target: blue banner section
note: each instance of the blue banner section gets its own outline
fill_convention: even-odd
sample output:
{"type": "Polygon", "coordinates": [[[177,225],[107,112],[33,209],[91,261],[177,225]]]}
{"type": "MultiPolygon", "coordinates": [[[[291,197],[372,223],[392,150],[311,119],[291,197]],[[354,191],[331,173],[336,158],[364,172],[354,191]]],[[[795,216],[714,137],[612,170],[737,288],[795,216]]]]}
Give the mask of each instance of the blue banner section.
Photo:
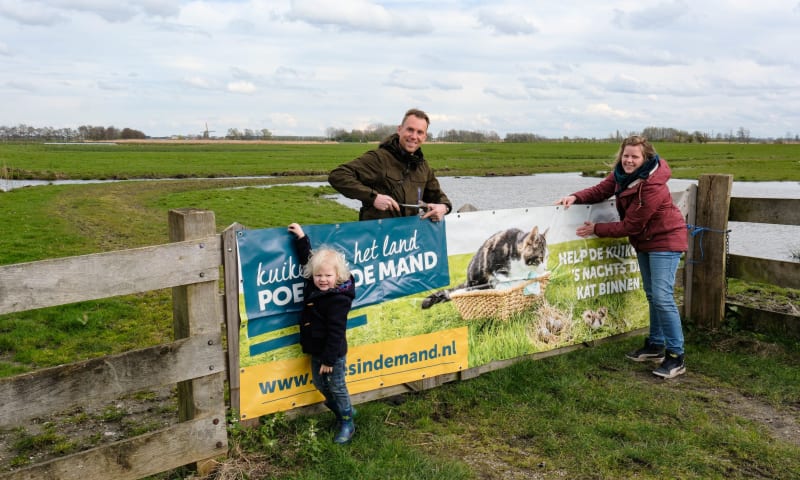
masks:
{"type": "MultiPolygon", "coordinates": [[[[286,335],[270,340],[258,343],[252,344],[249,349],[250,356],[255,356],[267,352],[295,344],[299,342],[299,333],[294,333],[292,334],[286,335]]],[[[366,315],[361,315],[355,317],[349,318],[347,324],[347,329],[350,329],[368,324],[366,315]]]]}
{"type": "MultiPolygon", "coordinates": [[[[313,249],[325,246],[334,248],[344,253],[356,282],[356,298],[353,305],[354,309],[448,285],[450,281],[444,221],[436,223],[414,216],[384,220],[318,225],[303,225],[304,230],[311,240],[313,249]]],[[[294,247],[294,239],[286,228],[241,231],[237,236],[248,336],[252,337],[298,324],[297,316],[302,308],[302,290],[303,280],[294,247]]]]}

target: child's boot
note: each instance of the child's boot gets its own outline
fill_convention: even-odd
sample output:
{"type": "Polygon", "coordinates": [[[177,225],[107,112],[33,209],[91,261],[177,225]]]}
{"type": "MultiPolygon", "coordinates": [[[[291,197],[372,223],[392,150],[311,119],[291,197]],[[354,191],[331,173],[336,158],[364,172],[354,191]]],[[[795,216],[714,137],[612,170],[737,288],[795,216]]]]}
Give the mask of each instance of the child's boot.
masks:
{"type": "Polygon", "coordinates": [[[341,421],[342,421],[340,412],[338,410],[335,403],[330,401],[328,401],[324,402],[324,404],[327,408],[333,412],[336,418],[336,421],[335,428],[337,431],[341,429],[341,421]]]}
{"type": "Polygon", "coordinates": [[[334,439],[334,442],[338,444],[345,444],[350,442],[355,430],[355,426],[353,420],[353,410],[351,408],[341,413],[341,421],[339,430],[334,439]]]}

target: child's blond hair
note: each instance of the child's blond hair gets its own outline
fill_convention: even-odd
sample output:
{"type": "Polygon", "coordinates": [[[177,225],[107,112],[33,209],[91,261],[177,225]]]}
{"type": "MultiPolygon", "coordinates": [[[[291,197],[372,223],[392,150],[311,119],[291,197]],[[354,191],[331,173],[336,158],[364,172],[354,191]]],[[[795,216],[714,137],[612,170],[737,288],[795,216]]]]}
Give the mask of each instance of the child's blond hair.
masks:
{"type": "Polygon", "coordinates": [[[303,276],[306,278],[312,278],[315,272],[323,265],[332,265],[337,273],[336,284],[338,285],[346,281],[350,278],[350,273],[348,265],[344,255],[333,248],[325,246],[321,246],[313,251],[308,262],[303,270],[303,276]]]}

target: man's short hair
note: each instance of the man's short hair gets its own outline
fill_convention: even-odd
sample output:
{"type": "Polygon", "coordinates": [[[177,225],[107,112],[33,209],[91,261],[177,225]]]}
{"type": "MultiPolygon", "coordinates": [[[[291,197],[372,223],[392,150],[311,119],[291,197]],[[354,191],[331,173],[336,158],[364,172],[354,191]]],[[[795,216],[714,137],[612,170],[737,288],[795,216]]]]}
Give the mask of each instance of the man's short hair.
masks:
{"type": "Polygon", "coordinates": [[[414,116],[421,119],[425,120],[428,126],[430,126],[430,120],[428,115],[423,111],[419,109],[413,108],[408,110],[405,114],[401,123],[401,126],[409,116],[414,116]]]}

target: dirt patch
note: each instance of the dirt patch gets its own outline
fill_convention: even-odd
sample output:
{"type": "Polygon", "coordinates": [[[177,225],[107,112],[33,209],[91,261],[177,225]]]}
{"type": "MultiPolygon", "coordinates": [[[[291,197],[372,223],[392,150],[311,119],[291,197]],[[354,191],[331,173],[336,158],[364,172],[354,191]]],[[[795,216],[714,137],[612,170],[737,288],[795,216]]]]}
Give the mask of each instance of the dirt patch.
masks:
{"type": "MultiPolygon", "coordinates": [[[[674,391],[691,391],[700,394],[711,402],[719,402],[732,415],[760,424],[774,439],[800,446],[800,405],[783,405],[779,408],[768,403],[742,394],[737,391],[713,385],[712,381],[704,376],[691,372],[684,375],[668,381],[670,389],[674,391]]],[[[648,376],[653,383],[663,384],[666,382],[659,378],[648,376]]]]}

